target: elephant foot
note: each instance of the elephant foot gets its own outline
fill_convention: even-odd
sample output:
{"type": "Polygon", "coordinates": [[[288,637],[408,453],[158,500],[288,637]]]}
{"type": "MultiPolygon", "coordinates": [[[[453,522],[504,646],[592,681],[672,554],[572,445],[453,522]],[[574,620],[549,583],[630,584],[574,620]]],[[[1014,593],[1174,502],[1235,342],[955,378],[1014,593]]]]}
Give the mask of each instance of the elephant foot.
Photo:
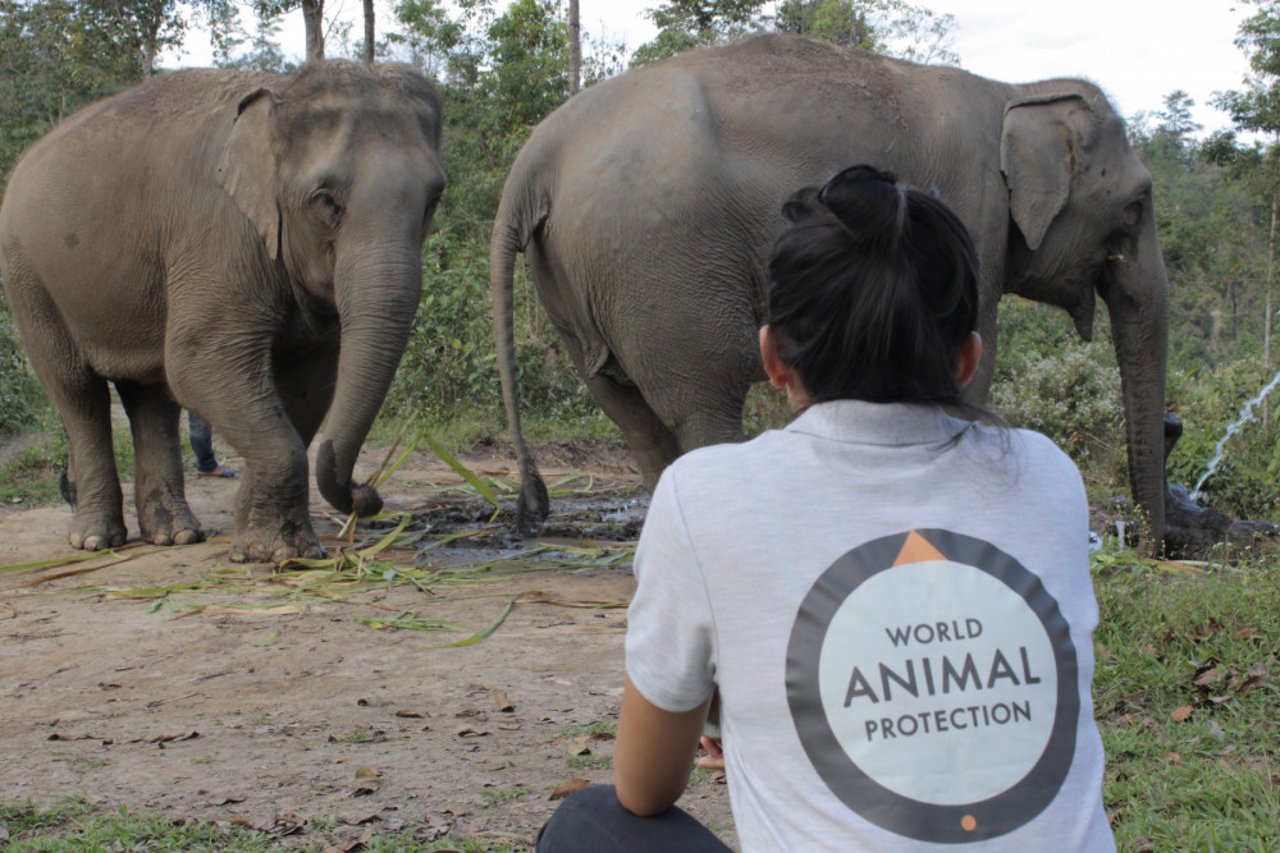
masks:
{"type": "Polygon", "coordinates": [[[154,503],[140,512],[140,524],[143,539],[151,544],[163,546],[195,544],[204,540],[204,534],[196,518],[184,504],[172,509],[154,503]]]}
{"type": "Polygon", "coordinates": [[[91,551],[119,547],[126,542],[127,532],[122,519],[105,514],[95,514],[84,512],[78,512],[73,520],[68,538],[71,547],[91,551]]]}
{"type": "Polygon", "coordinates": [[[326,557],[326,551],[308,525],[304,530],[296,526],[268,533],[260,530],[250,530],[238,534],[233,542],[229,557],[234,562],[277,562],[297,558],[319,559],[326,557]]]}

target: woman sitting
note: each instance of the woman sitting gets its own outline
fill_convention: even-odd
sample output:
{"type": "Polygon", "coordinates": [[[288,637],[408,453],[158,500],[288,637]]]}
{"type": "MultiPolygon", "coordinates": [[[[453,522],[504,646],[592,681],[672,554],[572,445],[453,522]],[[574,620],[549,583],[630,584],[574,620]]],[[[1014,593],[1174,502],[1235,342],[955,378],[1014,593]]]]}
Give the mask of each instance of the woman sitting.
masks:
{"type": "Polygon", "coordinates": [[[982,354],[975,250],[964,226],[942,202],[871,167],[855,165],[818,189],[801,190],[783,208],[792,225],[776,244],[769,266],[768,323],[759,331],[764,370],[798,415],[789,426],[742,444],[707,447],[688,453],[666,470],[655,492],[634,563],[638,584],[628,617],[625,690],[614,756],[615,787],[590,788],[568,799],[543,830],[539,850],[723,850],[722,842],[673,805],[682,793],[714,697],[718,696],[721,740],[703,737],[711,765],[722,761],[742,850],[937,850],[940,843],[985,850],[1112,850],[1115,846],[1102,806],[1103,751],[1091,704],[1092,634],[1098,616],[1088,568],[1087,504],[1080,476],[1070,459],[1039,433],[978,424],[983,413],[961,397],[982,354]]]}

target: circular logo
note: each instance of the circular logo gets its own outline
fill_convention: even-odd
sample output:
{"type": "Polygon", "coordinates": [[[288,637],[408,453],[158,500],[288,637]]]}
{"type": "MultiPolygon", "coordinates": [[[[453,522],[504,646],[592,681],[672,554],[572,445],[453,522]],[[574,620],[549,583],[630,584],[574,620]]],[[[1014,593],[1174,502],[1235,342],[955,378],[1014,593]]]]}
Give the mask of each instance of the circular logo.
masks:
{"type": "Polygon", "coordinates": [[[832,792],[859,815],[888,830],[915,839],[945,843],[972,841],[1004,835],[1038,815],[1056,796],[1073,760],[1079,711],[1076,655],[1066,620],[1038,577],[991,543],[943,530],[921,530],[885,537],[860,546],[838,559],[815,583],[800,607],[787,650],[787,691],[792,716],[808,757],[832,792]]]}

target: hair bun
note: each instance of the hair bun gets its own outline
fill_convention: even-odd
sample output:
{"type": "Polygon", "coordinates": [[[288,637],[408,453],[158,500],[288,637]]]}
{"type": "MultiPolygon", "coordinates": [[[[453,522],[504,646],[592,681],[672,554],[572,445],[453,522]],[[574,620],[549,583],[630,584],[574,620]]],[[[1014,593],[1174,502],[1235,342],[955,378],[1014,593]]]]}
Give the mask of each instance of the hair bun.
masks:
{"type": "Polygon", "coordinates": [[[898,183],[894,173],[866,165],[854,165],[833,176],[816,194],[817,201],[847,228],[862,242],[891,248],[899,243],[908,220],[908,202],[906,189],[898,183]]]}

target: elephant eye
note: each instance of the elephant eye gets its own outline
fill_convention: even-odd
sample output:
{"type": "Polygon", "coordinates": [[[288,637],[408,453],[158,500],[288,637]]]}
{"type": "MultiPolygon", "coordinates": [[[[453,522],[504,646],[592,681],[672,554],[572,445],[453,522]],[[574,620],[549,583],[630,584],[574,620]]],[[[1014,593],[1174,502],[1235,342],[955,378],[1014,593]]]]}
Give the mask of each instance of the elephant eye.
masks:
{"type": "Polygon", "coordinates": [[[1143,207],[1142,202],[1136,201],[1129,204],[1125,209],[1122,216],[1125,227],[1131,228],[1137,225],[1141,218],[1143,207]]]}
{"type": "Polygon", "coordinates": [[[341,221],[343,210],[341,205],[330,191],[324,190],[319,190],[311,195],[311,201],[323,218],[332,226],[336,227],[341,221]]]}

